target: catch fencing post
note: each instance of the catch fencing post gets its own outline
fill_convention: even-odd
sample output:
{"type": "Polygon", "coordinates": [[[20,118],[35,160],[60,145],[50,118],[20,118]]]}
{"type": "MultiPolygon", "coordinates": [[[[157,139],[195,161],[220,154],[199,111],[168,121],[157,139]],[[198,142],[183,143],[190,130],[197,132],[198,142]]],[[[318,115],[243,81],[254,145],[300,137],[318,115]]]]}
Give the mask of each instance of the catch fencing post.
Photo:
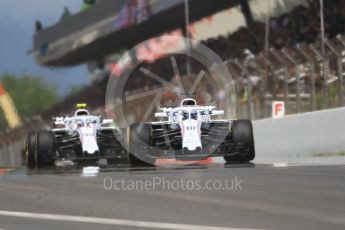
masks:
{"type": "Polygon", "coordinates": [[[306,52],[298,45],[297,44],[296,48],[301,54],[308,62],[310,70],[310,75],[311,93],[311,100],[310,102],[311,110],[314,111],[316,110],[316,97],[315,80],[315,66],[314,61],[307,52],[306,52]]]}
{"type": "Polygon", "coordinates": [[[337,72],[339,84],[338,83],[339,87],[338,89],[339,93],[338,98],[339,96],[339,100],[338,102],[340,107],[344,106],[344,83],[342,74],[343,72],[342,60],[342,56],[340,52],[338,52],[336,48],[327,40],[325,40],[325,45],[330,49],[332,53],[334,53],[337,58],[337,72]]]}
{"type": "Polygon", "coordinates": [[[272,93],[273,101],[277,99],[276,90],[276,79],[277,79],[274,67],[272,63],[268,58],[264,56],[263,58],[265,63],[269,68],[271,71],[273,82],[272,83],[273,92],[272,93]]]}
{"type": "Polygon", "coordinates": [[[241,70],[246,76],[246,80],[247,80],[246,84],[247,92],[247,104],[248,118],[251,119],[252,119],[252,91],[252,86],[249,72],[248,71],[238,60],[235,60],[234,62],[241,70]]]}
{"type": "Polygon", "coordinates": [[[293,63],[295,65],[296,73],[296,107],[297,113],[300,113],[300,80],[300,70],[299,65],[292,56],[288,54],[284,48],[281,51],[289,61],[293,63]]]}
{"type": "Polygon", "coordinates": [[[270,49],[271,54],[282,64],[283,68],[284,75],[283,73],[284,79],[284,102],[286,107],[287,107],[288,101],[288,81],[289,77],[288,68],[283,59],[277,54],[276,50],[272,49],[270,49]]]}
{"type": "Polygon", "coordinates": [[[258,64],[255,60],[251,60],[249,63],[251,66],[258,70],[258,73],[259,71],[261,77],[260,82],[260,105],[262,109],[261,112],[260,116],[261,118],[265,118],[267,113],[266,112],[266,81],[265,72],[258,64]]]}
{"type": "Polygon", "coordinates": [[[226,60],[225,63],[232,76],[234,76],[234,80],[236,93],[236,113],[237,111],[236,117],[238,118],[242,118],[242,110],[240,100],[239,88],[239,84],[238,81],[241,80],[241,77],[238,77],[238,74],[236,74],[236,71],[234,71],[232,66],[231,65],[233,64],[232,60],[226,60]]]}
{"type": "Polygon", "coordinates": [[[328,79],[329,63],[326,59],[313,45],[314,44],[310,44],[309,46],[311,49],[317,56],[322,62],[322,68],[323,86],[323,109],[327,109],[328,108],[329,100],[328,83],[328,79]]]}

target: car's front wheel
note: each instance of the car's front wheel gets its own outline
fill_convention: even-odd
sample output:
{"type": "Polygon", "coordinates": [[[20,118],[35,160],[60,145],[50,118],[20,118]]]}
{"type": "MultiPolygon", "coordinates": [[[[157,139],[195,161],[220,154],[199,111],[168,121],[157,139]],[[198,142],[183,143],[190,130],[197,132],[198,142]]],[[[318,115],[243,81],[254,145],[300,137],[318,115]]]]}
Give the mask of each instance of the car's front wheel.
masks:
{"type": "Polygon", "coordinates": [[[231,138],[233,143],[233,147],[230,151],[228,155],[224,156],[224,160],[228,163],[246,163],[252,161],[255,157],[255,149],[253,131],[252,122],[249,120],[235,120],[232,125],[231,128],[231,138]]]}
{"type": "Polygon", "coordinates": [[[47,131],[42,131],[38,132],[37,137],[37,153],[36,160],[37,168],[49,167],[54,166],[56,155],[55,134],[51,131],[49,131],[45,130],[47,131]]]}

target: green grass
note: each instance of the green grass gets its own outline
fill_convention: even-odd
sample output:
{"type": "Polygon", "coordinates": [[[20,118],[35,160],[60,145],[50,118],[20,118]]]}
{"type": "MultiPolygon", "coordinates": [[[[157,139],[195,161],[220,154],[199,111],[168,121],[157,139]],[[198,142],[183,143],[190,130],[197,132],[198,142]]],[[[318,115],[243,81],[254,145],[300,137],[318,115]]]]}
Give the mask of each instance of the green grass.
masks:
{"type": "Polygon", "coordinates": [[[338,152],[317,152],[312,154],[312,157],[330,157],[341,156],[345,156],[345,151],[342,151],[338,152]]]}

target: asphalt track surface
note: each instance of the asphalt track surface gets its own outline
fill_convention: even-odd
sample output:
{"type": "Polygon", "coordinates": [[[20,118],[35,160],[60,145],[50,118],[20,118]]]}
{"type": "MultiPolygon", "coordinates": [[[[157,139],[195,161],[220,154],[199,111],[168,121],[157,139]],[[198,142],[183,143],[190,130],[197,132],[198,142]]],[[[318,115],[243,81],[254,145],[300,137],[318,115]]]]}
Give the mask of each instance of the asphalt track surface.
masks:
{"type": "Polygon", "coordinates": [[[0,229],[4,230],[79,229],[83,230],[94,229],[233,229],[345,229],[345,165],[325,166],[311,166],[275,167],[269,164],[226,165],[218,163],[201,166],[189,166],[178,168],[163,168],[131,169],[126,166],[102,169],[98,176],[86,177],[81,174],[81,170],[77,168],[58,170],[27,171],[23,169],[14,170],[0,177],[0,229]],[[133,181],[153,181],[157,183],[154,188],[150,183],[146,189],[139,184],[132,190],[133,181]],[[205,188],[206,181],[217,182],[216,186],[212,184],[205,188]],[[186,182],[184,187],[181,179],[186,182]]]}

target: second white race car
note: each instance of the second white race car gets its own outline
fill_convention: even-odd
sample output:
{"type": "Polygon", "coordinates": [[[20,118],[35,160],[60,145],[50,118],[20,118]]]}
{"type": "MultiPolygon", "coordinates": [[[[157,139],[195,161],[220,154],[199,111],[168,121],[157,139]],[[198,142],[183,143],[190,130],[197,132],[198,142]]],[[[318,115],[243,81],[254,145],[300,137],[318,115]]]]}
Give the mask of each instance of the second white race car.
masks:
{"type": "Polygon", "coordinates": [[[54,128],[50,130],[44,130],[28,134],[26,148],[27,168],[40,168],[50,166],[54,166],[57,160],[71,162],[75,164],[86,162],[95,162],[102,158],[107,159],[108,163],[117,163],[123,161],[127,161],[127,151],[121,146],[122,135],[121,130],[113,127],[106,127],[113,120],[101,120],[99,116],[92,116],[85,108],[79,108],[73,116],[56,117],[52,119],[54,128]]]}

